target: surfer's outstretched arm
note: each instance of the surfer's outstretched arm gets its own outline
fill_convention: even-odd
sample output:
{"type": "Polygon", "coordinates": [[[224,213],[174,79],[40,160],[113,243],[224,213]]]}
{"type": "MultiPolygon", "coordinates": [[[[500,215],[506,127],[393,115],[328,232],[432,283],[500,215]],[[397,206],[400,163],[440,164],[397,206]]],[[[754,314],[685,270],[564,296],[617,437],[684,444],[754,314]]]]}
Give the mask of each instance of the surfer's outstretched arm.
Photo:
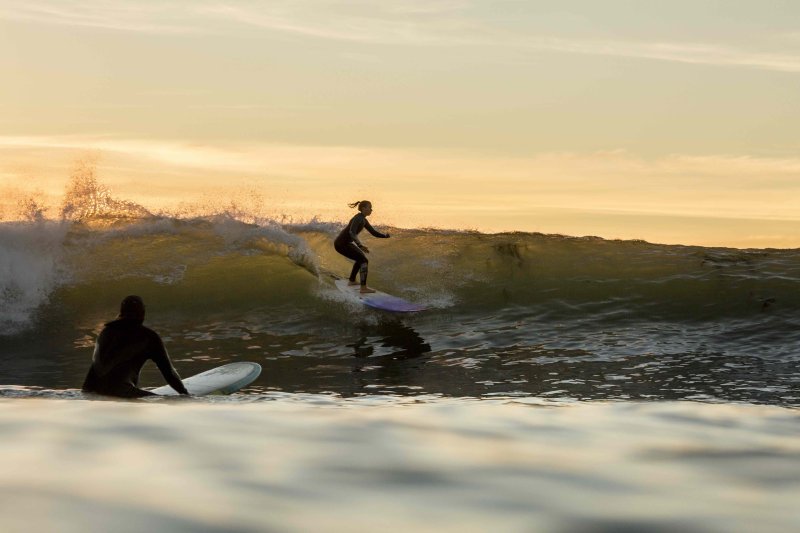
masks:
{"type": "Polygon", "coordinates": [[[388,238],[391,236],[387,233],[383,233],[378,231],[365,219],[364,221],[365,223],[364,227],[366,228],[369,233],[375,237],[380,238],[388,238]]]}

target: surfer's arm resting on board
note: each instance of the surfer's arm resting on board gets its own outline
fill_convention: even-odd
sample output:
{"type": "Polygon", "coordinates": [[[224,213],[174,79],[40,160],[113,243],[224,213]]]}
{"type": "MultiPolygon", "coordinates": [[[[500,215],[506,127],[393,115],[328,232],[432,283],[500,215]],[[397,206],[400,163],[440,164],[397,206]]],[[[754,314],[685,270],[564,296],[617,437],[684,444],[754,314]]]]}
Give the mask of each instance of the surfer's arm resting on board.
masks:
{"type": "Polygon", "coordinates": [[[150,358],[157,366],[165,380],[174,390],[180,394],[185,395],[189,394],[176,370],[174,368],[161,338],[156,333],[156,344],[154,354],[150,358]]]}

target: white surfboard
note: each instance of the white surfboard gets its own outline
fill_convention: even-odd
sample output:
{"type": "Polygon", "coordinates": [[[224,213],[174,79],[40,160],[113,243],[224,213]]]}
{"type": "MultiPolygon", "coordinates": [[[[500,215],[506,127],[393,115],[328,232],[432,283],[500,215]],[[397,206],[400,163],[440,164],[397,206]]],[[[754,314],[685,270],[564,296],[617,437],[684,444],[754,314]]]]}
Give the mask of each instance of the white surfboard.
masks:
{"type": "MultiPolygon", "coordinates": [[[[201,373],[182,380],[189,393],[198,396],[212,394],[230,394],[252,383],[261,374],[261,365],[251,362],[234,362],[201,373]]],[[[166,385],[151,390],[154,394],[169,396],[179,395],[171,386],[166,385]]]]}
{"type": "Polygon", "coordinates": [[[335,282],[336,287],[353,301],[356,301],[373,308],[385,311],[401,313],[408,313],[424,311],[426,307],[380,291],[373,293],[361,294],[359,285],[351,286],[347,279],[337,279],[335,282]]]}

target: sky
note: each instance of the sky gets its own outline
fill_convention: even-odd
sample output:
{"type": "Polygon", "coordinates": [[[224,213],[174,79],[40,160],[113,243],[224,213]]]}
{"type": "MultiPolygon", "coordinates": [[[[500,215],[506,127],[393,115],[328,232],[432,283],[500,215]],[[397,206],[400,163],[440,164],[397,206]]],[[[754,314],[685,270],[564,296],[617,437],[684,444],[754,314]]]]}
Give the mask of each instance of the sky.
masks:
{"type": "Polygon", "coordinates": [[[409,0],[398,2],[308,0],[244,1],[0,0],[0,217],[14,219],[17,200],[31,194],[57,204],[77,163],[92,160],[100,180],[117,196],[153,209],[223,198],[255,197],[277,216],[344,220],[352,214],[345,204],[362,199],[374,201],[373,223],[401,227],[436,227],[488,231],[531,231],[714,246],[800,248],[800,2],[769,0],[607,0],[513,1],[409,0]]]}

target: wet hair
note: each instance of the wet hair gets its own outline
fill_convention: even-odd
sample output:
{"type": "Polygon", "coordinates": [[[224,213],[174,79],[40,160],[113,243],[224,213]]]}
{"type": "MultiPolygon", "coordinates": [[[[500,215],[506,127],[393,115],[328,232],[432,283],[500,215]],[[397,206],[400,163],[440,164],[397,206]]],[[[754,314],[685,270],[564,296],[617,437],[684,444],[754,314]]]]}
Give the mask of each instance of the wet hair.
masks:
{"type": "Polygon", "coordinates": [[[367,200],[361,200],[347,205],[352,208],[356,208],[360,210],[361,207],[366,205],[371,206],[371,202],[367,200]]]}
{"type": "Polygon", "coordinates": [[[120,307],[119,318],[143,318],[145,311],[145,306],[142,298],[136,295],[129,295],[122,300],[120,307]]]}

